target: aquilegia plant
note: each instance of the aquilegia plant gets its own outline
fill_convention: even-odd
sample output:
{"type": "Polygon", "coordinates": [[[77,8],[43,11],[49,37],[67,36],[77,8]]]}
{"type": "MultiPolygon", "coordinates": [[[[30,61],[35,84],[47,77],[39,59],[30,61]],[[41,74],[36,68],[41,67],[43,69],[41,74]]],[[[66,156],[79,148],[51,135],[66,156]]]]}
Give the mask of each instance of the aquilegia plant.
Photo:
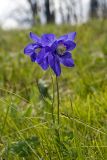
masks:
{"type": "Polygon", "coordinates": [[[58,38],[53,34],[44,34],[40,37],[35,34],[31,32],[30,33],[30,38],[31,38],[33,42],[28,44],[25,48],[24,51],[24,53],[30,57],[32,62],[38,63],[42,68],[43,70],[47,70],[50,67],[54,72],[56,76],[57,94],[58,106],[58,125],[59,123],[59,94],[58,79],[57,77],[60,76],[61,72],[61,68],[60,64],[62,64],[67,67],[73,67],[74,65],[74,60],[72,59],[72,55],[70,51],[71,51],[76,47],[76,43],[74,41],[76,34],[76,32],[72,32],[68,34],[61,36],[58,38]]]}

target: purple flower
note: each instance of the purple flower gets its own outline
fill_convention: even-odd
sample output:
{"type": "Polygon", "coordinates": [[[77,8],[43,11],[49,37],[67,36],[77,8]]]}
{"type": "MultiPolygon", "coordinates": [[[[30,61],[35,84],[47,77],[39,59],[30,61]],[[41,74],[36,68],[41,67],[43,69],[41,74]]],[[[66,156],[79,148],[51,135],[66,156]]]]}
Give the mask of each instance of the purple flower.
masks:
{"type": "Polygon", "coordinates": [[[30,37],[33,41],[34,42],[29,44],[25,47],[24,52],[24,53],[30,57],[33,62],[36,62],[45,70],[50,66],[56,75],[56,76],[60,76],[61,72],[61,68],[60,63],[68,67],[72,67],[74,66],[74,62],[72,58],[72,56],[70,52],[71,51],[76,47],[76,45],[74,41],[76,34],[76,32],[73,32],[62,36],[57,39],[55,35],[53,34],[43,34],[41,37],[41,38],[34,34],[35,33],[30,33],[30,37]]]}
{"type": "Polygon", "coordinates": [[[54,40],[50,47],[48,49],[47,53],[43,54],[45,55],[40,58],[42,58],[41,61],[44,61],[44,59],[46,60],[47,58],[48,62],[48,63],[56,75],[56,76],[60,76],[61,72],[61,68],[60,63],[61,63],[65,66],[69,67],[73,67],[74,65],[74,59],[73,61],[72,56],[70,52],[71,51],[76,47],[76,45],[74,41],[75,35],[76,37],[76,32],[72,32],[74,33],[70,33],[62,36],[57,39],[54,38],[54,40]]]}
{"type": "Polygon", "coordinates": [[[51,47],[51,52],[48,56],[48,61],[50,66],[53,70],[55,72],[56,76],[60,76],[61,72],[61,68],[60,63],[61,63],[66,66],[68,67],[72,67],[74,66],[74,62],[72,58],[71,53],[69,51],[73,50],[76,46],[76,45],[73,41],[69,40],[65,41],[66,40],[58,40],[54,42],[51,47]]]}
{"type": "Polygon", "coordinates": [[[33,42],[27,45],[24,49],[24,53],[29,56],[30,56],[32,62],[37,62],[42,68],[42,69],[46,70],[49,66],[47,57],[46,59],[45,56],[46,55],[47,55],[49,48],[49,46],[51,46],[55,38],[55,35],[53,34],[43,34],[40,39],[40,37],[39,37],[35,34],[31,32],[30,33],[30,37],[33,41],[33,42]],[[44,56],[44,60],[43,58],[44,56]]]}

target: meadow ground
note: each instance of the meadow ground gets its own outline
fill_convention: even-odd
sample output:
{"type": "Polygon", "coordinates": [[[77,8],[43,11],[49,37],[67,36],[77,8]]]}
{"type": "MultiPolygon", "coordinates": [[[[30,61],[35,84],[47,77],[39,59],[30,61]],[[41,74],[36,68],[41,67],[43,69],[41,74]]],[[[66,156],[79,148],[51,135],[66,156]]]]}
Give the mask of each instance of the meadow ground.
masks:
{"type": "Polygon", "coordinates": [[[29,58],[23,54],[23,49],[30,41],[28,36],[29,30],[0,31],[0,158],[7,160],[59,160],[107,160],[107,22],[102,22],[94,21],[80,26],[75,26],[73,27],[69,25],[59,26],[52,25],[42,26],[37,26],[31,29],[35,33],[40,35],[40,34],[49,32],[54,33],[58,36],[72,31],[76,31],[77,35],[76,39],[77,47],[73,53],[73,57],[75,61],[75,67],[70,69],[62,66],[62,73],[59,78],[60,106],[60,123],[58,126],[56,121],[53,125],[51,112],[52,110],[53,84],[54,86],[54,116],[57,121],[57,109],[56,94],[55,77],[51,70],[44,71],[36,64],[31,62],[29,58]],[[54,81],[52,84],[52,76],[54,81]]]}

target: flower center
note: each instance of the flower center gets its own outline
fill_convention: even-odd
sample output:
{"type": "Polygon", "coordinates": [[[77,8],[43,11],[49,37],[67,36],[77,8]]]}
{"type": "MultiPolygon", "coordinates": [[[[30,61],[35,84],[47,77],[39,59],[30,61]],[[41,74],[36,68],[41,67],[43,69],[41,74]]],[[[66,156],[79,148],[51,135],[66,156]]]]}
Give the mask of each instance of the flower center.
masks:
{"type": "Polygon", "coordinates": [[[66,46],[65,48],[64,44],[59,44],[57,48],[57,51],[59,55],[64,55],[64,54],[66,50],[66,46]]]}
{"type": "Polygon", "coordinates": [[[36,48],[35,50],[35,54],[36,52],[38,54],[41,50],[41,48],[36,48]]]}

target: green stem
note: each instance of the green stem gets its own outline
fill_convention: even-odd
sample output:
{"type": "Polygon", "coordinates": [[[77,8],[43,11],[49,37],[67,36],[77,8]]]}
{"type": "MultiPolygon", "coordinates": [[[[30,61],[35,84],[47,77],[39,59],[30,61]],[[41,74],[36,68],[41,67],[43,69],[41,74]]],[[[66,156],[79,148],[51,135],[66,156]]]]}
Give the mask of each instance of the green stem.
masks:
{"type": "Polygon", "coordinates": [[[54,114],[54,101],[55,97],[54,90],[54,83],[53,76],[51,76],[52,81],[53,91],[52,104],[52,109],[51,107],[52,111],[51,109],[52,113],[52,117],[53,123],[55,123],[54,114]]]}
{"type": "Polygon", "coordinates": [[[57,116],[58,126],[60,122],[58,121],[60,121],[59,118],[59,107],[60,103],[59,98],[59,90],[58,77],[56,75],[56,81],[57,93],[57,116]]]}

